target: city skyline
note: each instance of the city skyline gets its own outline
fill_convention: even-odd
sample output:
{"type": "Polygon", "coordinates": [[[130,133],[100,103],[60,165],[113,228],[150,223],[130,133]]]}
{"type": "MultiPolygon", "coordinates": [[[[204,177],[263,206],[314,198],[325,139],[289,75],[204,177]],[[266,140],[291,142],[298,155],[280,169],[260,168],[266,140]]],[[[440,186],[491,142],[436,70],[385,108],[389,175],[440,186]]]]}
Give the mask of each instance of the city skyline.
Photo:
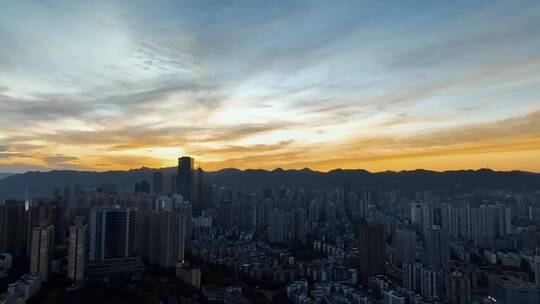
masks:
{"type": "Polygon", "coordinates": [[[161,1],[152,3],[141,1],[76,3],[65,1],[4,2],[0,14],[0,134],[0,172],[18,173],[33,170],[73,169],[98,171],[121,170],[143,167],[175,167],[178,155],[192,155],[203,169],[211,171],[231,167],[242,169],[309,168],[323,172],[338,168],[376,171],[425,169],[437,171],[484,168],[540,172],[540,31],[540,3],[533,1],[384,3],[347,1],[335,3],[321,1],[256,3],[189,2],[161,1]]]}

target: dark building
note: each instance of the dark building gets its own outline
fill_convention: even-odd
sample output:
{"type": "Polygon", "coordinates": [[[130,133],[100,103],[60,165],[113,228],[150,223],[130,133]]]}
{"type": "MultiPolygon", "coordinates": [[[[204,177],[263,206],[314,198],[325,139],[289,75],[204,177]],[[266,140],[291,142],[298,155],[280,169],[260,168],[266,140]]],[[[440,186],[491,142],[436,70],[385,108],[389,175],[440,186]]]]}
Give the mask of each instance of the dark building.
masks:
{"type": "Polygon", "coordinates": [[[201,198],[203,194],[203,170],[199,167],[194,172],[194,179],[193,192],[192,196],[193,198],[191,202],[194,210],[198,213],[200,213],[204,208],[201,198]]]}
{"type": "Polygon", "coordinates": [[[140,182],[135,184],[135,193],[150,193],[150,184],[146,181],[144,180],[140,182]]]}
{"type": "Polygon", "coordinates": [[[200,202],[200,203],[202,210],[206,210],[211,209],[215,207],[215,202],[217,189],[216,185],[214,185],[209,183],[205,183],[201,185],[200,202]]]}
{"type": "Polygon", "coordinates": [[[91,209],[90,220],[90,261],[95,261],[99,262],[109,259],[120,259],[135,256],[136,248],[136,230],[137,226],[136,219],[136,210],[125,207],[100,207],[91,209]]]}
{"type": "Polygon", "coordinates": [[[218,220],[217,218],[219,228],[225,230],[229,230],[232,228],[233,220],[233,215],[232,208],[233,210],[232,202],[228,201],[223,201],[218,204],[218,220]]]}
{"type": "Polygon", "coordinates": [[[163,194],[163,173],[159,172],[155,172],[153,175],[153,193],[156,194],[163,194]]]}
{"type": "Polygon", "coordinates": [[[150,232],[151,231],[150,227],[150,223],[151,211],[142,211],[138,210],[137,215],[137,221],[136,246],[136,251],[138,256],[144,261],[148,261],[149,256],[150,232]]]}
{"type": "Polygon", "coordinates": [[[425,230],[427,231],[425,242],[425,263],[426,265],[442,269],[446,272],[450,271],[450,242],[448,230],[441,229],[437,227],[433,227],[435,228],[425,230]]]}
{"type": "Polygon", "coordinates": [[[170,193],[174,194],[178,193],[178,175],[176,174],[172,174],[171,177],[171,191],[170,193]]]}
{"type": "Polygon", "coordinates": [[[178,159],[178,175],[177,179],[178,185],[177,187],[178,193],[182,195],[184,199],[192,203],[193,205],[195,182],[194,163],[194,159],[188,156],[184,156],[178,159]]]}
{"type": "Polygon", "coordinates": [[[15,258],[24,257],[26,252],[27,244],[27,232],[26,215],[24,202],[20,201],[12,201],[8,200],[6,201],[0,201],[0,252],[12,254],[15,258]]]}
{"type": "Polygon", "coordinates": [[[63,192],[63,199],[67,200],[71,199],[71,187],[64,187],[63,192]]]}
{"type": "Polygon", "coordinates": [[[74,197],[80,197],[84,195],[84,191],[82,190],[82,186],[79,184],[78,184],[74,186],[74,197]]]}
{"type": "Polygon", "coordinates": [[[385,270],[384,263],[384,227],[380,224],[363,221],[359,226],[359,266],[361,278],[366,285],[370,276],[379,275],[384,274],[385,270]]]}
{"type": "Polygon", "coordinates": [[[33,228],[38,227],[53,225],[55,226],[54,233],[54,237],[55,245],[62,245],[66,239],[66,233],[68,228],[67,221],[67,217],[65,203],[59,200],[45,200],[33,201],[26,212],[26,235],[27,249],[30,249],[31,235],[33,228]]]}
{"type": "Polygon", "coordinates": [[[301,208],[299,208],[292,211],[292,239],[303,244],[305,244],[307,236],[307,230],[306,213],[305,209],[301,208]]]}

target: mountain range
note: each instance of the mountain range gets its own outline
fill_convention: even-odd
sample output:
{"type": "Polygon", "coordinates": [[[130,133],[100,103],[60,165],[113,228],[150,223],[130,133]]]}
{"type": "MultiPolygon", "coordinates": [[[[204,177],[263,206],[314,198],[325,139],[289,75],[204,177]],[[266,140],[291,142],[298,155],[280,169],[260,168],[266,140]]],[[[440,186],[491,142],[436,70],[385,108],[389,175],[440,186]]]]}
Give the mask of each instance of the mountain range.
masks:
{"type": "Polygon", "coordinates": [[[14,175],[11,173],[4,173],[0,172],[0,180],[11,175],[14,175]]]}
{"type": "MultiPolygon", "coordinates": [[[[204,180],[221,186],[232,187],[255,191],[265,188],[274,188],[283,186],[294,187],[303,187],[307,189],[325,189],[338,187],[346,183],[351,184],[352,188],[373,189],[395,189],[410,192],[430,190],[465,191],[478,188],[495,189],[540,189],[540,174],[521,171],[493,171],[489,169],[449,171],[440,172],[424,170],[404,171],[397,172],[391,171],[373,173],[363,170],[338,169],[327,172],[314,171],[310,169],[292,170],[286,170],[279,168],[271,171],[258,169],[241,170],[237,169],[226,169],[210,172],[204,172],[204,180]]],[[[170,188],[172,175],[177,169],[173,167],[157,169],[143,168],[124,171],[109,171],[103,172],[60,170],[45,172],[30,172],[10,175],[0,180],[0,198],[17,198],[22,196],[27,188],[31,196],[50,196],[55,188],[68,186],[81,185],[83,189],[94,189],[105,183],[115,184],[119,192],[131,192],[135,183],[144,180],[152,183],[152,174],[157,171],[164,173],[165,178],[164,183],[166,192],[170,188]]]]}

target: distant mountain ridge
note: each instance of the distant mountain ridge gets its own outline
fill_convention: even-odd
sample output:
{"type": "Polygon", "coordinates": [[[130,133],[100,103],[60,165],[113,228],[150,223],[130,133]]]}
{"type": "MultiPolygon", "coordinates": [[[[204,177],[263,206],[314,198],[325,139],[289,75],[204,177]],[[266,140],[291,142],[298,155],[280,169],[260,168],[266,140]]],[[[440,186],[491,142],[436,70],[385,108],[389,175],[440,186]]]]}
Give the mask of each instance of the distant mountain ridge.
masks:
{"type": "Polygon", "coordinates": [[[0,172],[0,179],[6,178],[7,177],[14,174],[10,173],[4,173],[0,172]]]}
{"type": "MultiPolygon", "coordinates": [[[[411,192],[429,190],[471,190],[476,188],[499,189],[540,189],[540,173],[535,173],[520,171],[493,171],[489,169],[448,171],[440,172],[425,170],[403,171],[398,172],[390,171],[372,173],[365,170],[338,169],[327,172],[314,171],[307,168],[299,170],[285,170],[280,168],[273,170],[252,169],[242,170],[230,168],[204,173],[204,180],[222,186],[239,188],[249,190],[255,190],[285,186],[294,187],[303,187],[307,189],[322,189],[333,188],[348,183],[357,188],[380,189],[395,189],[411,192]]],[[[152,181],[152,174],[157,171],[163,172],[165,176],[165,190],[170,189],[171,175],[177,171],[175,167],[157,169],[143,168],[124,171],[111,171],[101,172],[58,170],[47,172],[28,172],[21,174],[14,174],[0,180],[0,197],[7,198],[21,196],[27,187],[32,196],[49,196],[56,187],[73,186],[79,184],[85,189],[94,189],[105,182],[115,184],[120,192],[130,192],[136,182],[143,180],[152,181]]]]}

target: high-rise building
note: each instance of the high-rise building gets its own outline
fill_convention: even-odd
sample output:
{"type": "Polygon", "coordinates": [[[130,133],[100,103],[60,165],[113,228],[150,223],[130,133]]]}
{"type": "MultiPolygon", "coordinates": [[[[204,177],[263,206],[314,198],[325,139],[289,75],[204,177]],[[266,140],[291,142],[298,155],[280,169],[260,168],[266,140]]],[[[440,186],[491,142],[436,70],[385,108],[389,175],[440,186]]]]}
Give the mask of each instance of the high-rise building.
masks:
{"type": "Polygon", "coordinates": [[[464,304],[471,303],[471,280],[469,276],[461,272],[453,271],[450,277],[449,290],[448,295],[450,304],[464,304]]]}
{"type": "Polygon", "coordinates": [[[217,192],[217,188],[215,184],[205,183],[201,185],[200,201],[202,210],[206,210],[210,209],[215,208],[215,204],[217,192]]]}
{"type": "Polygon", "coordinates": [[[508,206],[500,205],[497,206],[498,210],[498,215],[499,233],[499,237],[503,238],[504,237],[512,233],[512,208],[508,206]]]}
{"type": "Polygon", "coordinates": [[[155,194],[162,194],[164,193],[163,186],[163,173],[162,173],[158,171],[153,173],[153,191],[151,191],[155,194]]]}
{"type": "Polygon", "coordinates": [[[90,253],[89,257],[90,261],[100,262],[109,259],[125,258],[134,256],[136,252],[136,210],[131,208],[115,206],[117,207],[96,207],[91,210],[90,219],[90,253]]]}
{"type": "Polygon", "coordinates": [[[384,274],[385,269],[384,268],[385,261],[384,260],[384,227],[380,224],[368,222],[364,220],[359,226],[359,267],[361,278],[364,283],[368,283],[369,277],[376,275],[384,274]]]}
{"type": "Polygon", "coordinates": [[[134,189],[135,187],[134,191],[136,194],[139,193],[150,193],[150,183],[144,180],[143,181],[136,183],[134,189]]]}
{"type": "Polygon", "coordinates": [[[262,214],[263,212],[262,203],[256,195],[245,195],[241,203],[241,229],[248,231],[254,231],[259,230],[262,226],[262,214]]]}
{"type": "Polygon", "coordinates": [[[195,184],[194,161],[193,157],[184,156],[178,159],[178,184],[177,189],[179,194],[181,194],[184,198],[186,200],[193,203],[193,195],[195,184]]]}
{"type": "Polygon", "coordinates": [[[424,298],[431,300],[442,300],[444,297],[444,277],[443,270],[432,267],[424,267],[422,270],[422,284],[421,293],[424,298]]]}
{"type": "Polygon", "coordinates": [[[285,216],[283,211],[277,208],[269,211],[268,218],[268,241],[272,243],[279,243],[284,241],[284,218],[285,216]]]}
{"type": "Polygon", "coordinates": [[[292,221],[291,225],[292,239],[298,242],[305,243],[307,238],[307,228],[306,213],[305,209],[301,208],[297,208],[292,211],[292,221]]]}
{"type": "Polygon", "coordinates": [[[203,177],[204,179],[202,167],[198,167],[197,169],[193,171],[193,175],[192,198],[191,203],[193,207],[194,210],[199,214],[202,212],[203,208],[201,200],[202,190],[203,192],[202,186],[204,182],[203,177]]]}
{"type": "Polygon", "coordinates": [[[489,281],[489,297],[493,299],[490,303],[519,304],[529,304],[533,303],[535,304],[539,303],[540,295],[540,289],[529,282],[510,276],[492,274],[488,277],[489,281]]]}
{"type": "Polygon", "coordinates": [[[171,194],[175,194],[179,193],[178,186],[178,175],[176,174],[172,174],[171,177],[171,194]]]}
{"type": "Polygon", "coordinates": [[[177,198],[175,205],[175,210],[183,217],[185,222],[184,225],[184,236],[186,240],[191,240],[193,236],[193,213],[192,206],[188,201],[184,201],[179,198],[177,198]]]}
{"type": "Polygon", "coordinates": [[[533,269],[535,276],[535,281],[536,287],[540,289],[540,249],[538,248],[535,249],[534,264],[534,269],[533,269]]]}
{"type": "Polygon", "coordinates": [[[67,272],[70,279],[76,282],[84,281],[84,271],[86,262],[87,244],[87,226],[83,222],[81,218],[77,218],[74,225],[70,227],[69,237],[68,254],[68,267],[67,272]]]}
{"type": "Polygon", "coordinates": [[[150,219],[153,212],[147,211],[137,211],[137,231],[136,235],[137,241],[136,240],[137,247],[136,251],[138,256],[141,257],[142,260],[147,261],[149,260],[150,244],[151,237],[150,236],[151,229],[150,228],[150,219]]]}
{"type": "Polygon", "coordinates": [[[422,272],[423,266],[420,262],[411,261],[403,264],[403,287],[414,292],[419,293],[421,292],[422,280],[422,272]]]}
{"type": "Polygon", "coordinates": [[[231,201],[222,201],[218,203],[217,212],[217,223],[219,228],[225,231],[232,229],[233,223],[233,216],[232,211],[233,207],[231,201]]]}
{"type": "Polygon", "coordinates": [[[414,230],[404,229],[399,229],[395,231],[395,255],[397,263],[400,265],[416,258],[416,233],[414,230]]]}
{"type": "Polygon", "coordinates": [[[159,233],[160,251],[159,266],[163,268],[170,268],[175,267],[184,260],[185,245],[186,221],[184,216],[177,212],[161,211],[159,214],[159,233]]]}
{"type": "Polygon", "coordinates": [[[0,201],[0,252],[5,253],[10,253],[17,259],[25,256],[27,248],[27,228],[26,221],[25,206],[22,201],[11,201],[7,200],[5,201],[0,201]]]}
{"type": "Polygon", "coordinates": [[[54,226],[50,225],[49,226],[37,227],[33,227],[31,235],[30,264],[30,273],[38,273],[41,277],[42,281],[46,282],[48,280],[51,270],[51,265],[53,256],[54,242],[54,226]]]}
{"type": "Polygon", "coordinates": [[[383,299],[382,303],[387,304],[403,304],[407,303],[406,300],[407,299],[406,295],[395,290],[388,290],[383,292],[383,299]]]}
{"type": "Polygon", "coordinates": [[[434,267],[439,268],[447,272],[450,270],[450,242],[449,237],[448,230],[444,230],[437,227],[427,229],[425,240],[425,264],[434,267]]]}

